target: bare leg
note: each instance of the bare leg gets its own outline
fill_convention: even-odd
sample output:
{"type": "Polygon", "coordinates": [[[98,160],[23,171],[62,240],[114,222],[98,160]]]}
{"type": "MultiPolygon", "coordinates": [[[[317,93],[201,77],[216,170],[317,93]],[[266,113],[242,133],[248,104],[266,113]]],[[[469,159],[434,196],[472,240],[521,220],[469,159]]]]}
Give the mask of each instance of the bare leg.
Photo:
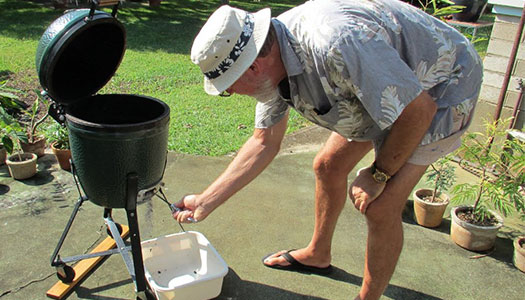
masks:
{"type": "MultiPolygon", "coordinates": [[[[315,208],[315,225],[312,239],[306,248],[296,250],[290,253],[298,261],[306,265],[318,267],[327,267],[331,261],[331,244],[337,221],[346,201],[347,194],[347,177],[349,173],[355,166],[372,148],[371,142],[350,142],[345,138],[336,133],[332,133],[322,149],[318,153],[314,161],[314,169],[316,177],[315,208]]],[[[284,258],[280,257],[281,251],[268,258],[265,262],[268,265],[279,265],[284,266],[289,264],[284,258]]]]}
{"type": "Polygon", "coordinates": [[[375,299],[379,299],[387,286],[393,273],[403,246],[402,212],[411,191],[418,182],[426,170],[427,166],[422,166],[406,163],[388,183],[382,194],[367,209],[366,214],[368,229],[368,235],[363,283],[359,295],[356,299],[366,300],[375,299]]]}

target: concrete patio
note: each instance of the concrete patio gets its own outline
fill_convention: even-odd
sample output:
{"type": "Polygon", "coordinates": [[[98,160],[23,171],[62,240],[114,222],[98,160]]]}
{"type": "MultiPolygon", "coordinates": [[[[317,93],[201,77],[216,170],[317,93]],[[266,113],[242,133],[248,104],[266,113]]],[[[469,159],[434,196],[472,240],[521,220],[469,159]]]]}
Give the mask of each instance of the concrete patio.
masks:
{"type": "MultiPolygon", "coordinates": [[[[350,205],[346,206],[340,218],[334,239],[332,263],[336,271],[327,277],[274,270],[261,265],[261,257],[278,250],[302,247],[309,241],[313,226],[313,208],[314,180],[311,164],[319,145],[327,136],[326,132],[315,127],[310,127],[286,138],[282,152],[262,175],[201,223],[185,225],[185,229],[202,232],[217,250],[229,266],[229,272],[224,279],[222,291],[218,299],[352,299],[357,294],[362,279],[366,234],[365,218],[350,205]]],[[[16,181],[9,177],[6,166],[0,166],[0,300],[47,299],[46,291],[58,281],[49,260],[78,197],[71,174],[59,169],[52,154],[39,159],[39,172],[32,180],[16,181]]],[[[514,218],[506,218],[506,225],[500,233],[495,248],[485,256],[461,248],[453,243],[449,236],[450,219],[448,215],[440,227],[433,229],[420,227],[413,220],[411,199],[404,214],[405,244],[398,266],[382,299],[524,299],[525,275],[512,265],[512,236],[525,232],[525,226],[514,218]]],[[[168,197],[172,203],[188,193],[199,192],[221,173],[233,157],[202,157],[170,153],[164,180],[168,197]]],[[[135,299],[134,287],[121,257],[115,254],[108,258],[69,294],[65,299],[135,299]]],[[[84,253],[107,236],[102,216],[103,209],[88,201],[82,207],[60,253],[65,256],[84,253]]],[[[179,227],[162,201],[155,199],[138,205],[139,219],[142,240],[179,232],[179,227]]],[[[475,178],[470,173],[457,169],[459,183],[475,178]]],[[[115,209],[113,214],[116,221],[127,224],[124,211],[115,209]]],[[[370,156],[357,167],[367,166],[372,160],[370,156]]]]}

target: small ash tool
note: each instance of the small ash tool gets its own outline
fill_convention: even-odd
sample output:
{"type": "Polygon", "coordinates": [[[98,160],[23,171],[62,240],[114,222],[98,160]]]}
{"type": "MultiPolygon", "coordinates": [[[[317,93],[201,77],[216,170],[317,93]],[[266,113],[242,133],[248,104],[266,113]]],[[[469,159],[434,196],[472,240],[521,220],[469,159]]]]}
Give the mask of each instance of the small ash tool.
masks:
{"type": "MultiPolygon", "coordinates": [[[[182,209],[178,207],[177,207],[172,203],[169,202],[166,196],[161,188],[160,190],[159,188],[159,193],[156,193],[155,195],[168,205],[172,213],[173,215],[173,213],[182,211],[182,209]],[[160,192],[160,196],[159,194],[160,192]]],[[[192,223],[196,223],[198,221],[193,218],[189,217],[187,220],[192,223]]],[[[179,221],[179,225],[184,232],[187,232],[179,221]]]]}

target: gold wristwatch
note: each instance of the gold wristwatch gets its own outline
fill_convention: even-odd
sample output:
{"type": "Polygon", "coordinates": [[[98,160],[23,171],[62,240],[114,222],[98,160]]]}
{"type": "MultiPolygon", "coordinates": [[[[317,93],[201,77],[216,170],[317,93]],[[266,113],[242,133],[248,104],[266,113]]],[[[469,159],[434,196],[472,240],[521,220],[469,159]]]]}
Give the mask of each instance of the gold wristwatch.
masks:
{"type": "Polygon", "coordinates": [[[373,179],[378,183],[385,183],[392,177],[385,172],[376,167],[376,163],[375,160],[371,167],[371,171],[373,179]]]}

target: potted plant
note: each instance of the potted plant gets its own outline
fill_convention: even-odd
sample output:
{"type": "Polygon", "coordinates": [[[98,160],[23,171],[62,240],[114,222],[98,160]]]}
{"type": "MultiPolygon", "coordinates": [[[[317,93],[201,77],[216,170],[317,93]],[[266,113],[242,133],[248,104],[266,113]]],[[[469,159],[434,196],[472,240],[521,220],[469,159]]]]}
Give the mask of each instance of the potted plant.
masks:
{"type": "Polygon", "coordinates": [[[60,168],[69,171],[71,168],[70,160],[71,158],[71,153],[70,148],[68,131],[66,127],[60,124],[56,123],[48,127],[46,134],[47,139],[51,142],[51,147],[54,154],[59,164],[60,168]]]}
{"type": "Polygon", "coordinates": [[[451,237],[454,242],[467,249],[475,251],[483,251],[493,248],[498,230],[503,226],[503,219],[496,211],[505,216],[516,210],[522,214],[525,210],[523,194],[521,190],[525,180],[525,173],[523,169],[525,165],[524,143],[515,139],[508,138],[506,127],[509,123],[510,119],[506,121],[499,120],[485,123],[485,133],[471,133],[466,136],[458,153],[472,167],[476,169],[479,176],[479,182],[470,182],[456,185],[452,191],[454,202],[473,203],[472,205],[465,205],[456,207],[451,210],[451,237]]]}
{"type": "MultiPolygon", "coordinates": [[[[4,81],[0,81],[0,117],[2,120],[1,124],[2,133],[1,137],[2,141],[7,134],[7,132],[12,126],[6,123],[14,122],[13,114],[20,112],[23,108],[18,96],[15,94],[16,90],[7,87],[7,81],[3,80],[4,81]]],[[[5,137],[6,140],[8,144],[5,146],[0,140],[0,165],[4,165],[7,155],[7,148],[12,148],[13,143],[8,141],[7,141],[8,137],[5,137]]]]}
{"type": "Polygon", "coordinates": [[[414,212],[416,221],[419,225],[430,228],[439,226],[442,221],[443,215],[449,202],[450,198],[445,192],[450,188],[451,188],[455,181],[455,167],[451,164],[450,157],[448,156],[439,160],[433,164],[431,164],[431,168],[426,175],[426,182],[432,185],[433,189],[423,188],[415,190],[413,194],[414,200],[414,212]]]}
{"type": "MultiPolygon", "coordinates": [[[[525,236],[520,236],[515,239],[513,244],[514,246],[514,251],[513,260],[514,264],[520,271],[525,272],[525,236]]],[[[509,135],[511,138],[520,140],[522,143],[525,142],[525,132],[514,130],[509,131],[509,135]]],[[[522,196],[525,196],[525,183],[524,181],[519,191],[522,196]]],[[[521,208],[523,209],[519,210],[521,219],[523,221],[525,221],[525,209],[521,208]]],[[[517,170],[522,177],[525,172],[525,165],[521,165],[521,169],[517,170]]]]}
{"type": "Polygon", "coordinates": [[[48,116],[48,111],[47,102],[42,96],[37,96],[35,100],[29,109],[24,110],[24,114],[20,120],[20,121],[24,126],[26,131],[27,137],[27,141],[21,141],[21,146],[24,152],[36,153],[38,157],[42,157],[45,153],[46,142],[46,138],[38,131],[38,127],[46,120],[48,116]]]}
{"type": "Polygon", "coordinates": [[[1,114],[0,121],[2,132],[2,142],[7,152],[11,154],[11,155],[7,157],[6,162],[10,173],[13,178],[20,180],[29,178],[36,174],[37,171],[36,164],[37,156],[33,153],[23,153],[19,144],[23,141],[27,141],[27,137],[25,134],[23,129],[20,125],[12,116],[5,112],[5,110],[1,109],[0,114],[1,114]],[[15,149],[19,149],[16,153],[12,154],[15,149]]]}
{"type": "Polygon", "coordinates": [[[6,160],[6,164],[8,165],[9,172],[14,179],[19,180],[27,179],[33,177],[37,172],[37,158],[36,154],[32,153],[24,153],[18,152],[18,153],[8,156],[6,160]]]}

